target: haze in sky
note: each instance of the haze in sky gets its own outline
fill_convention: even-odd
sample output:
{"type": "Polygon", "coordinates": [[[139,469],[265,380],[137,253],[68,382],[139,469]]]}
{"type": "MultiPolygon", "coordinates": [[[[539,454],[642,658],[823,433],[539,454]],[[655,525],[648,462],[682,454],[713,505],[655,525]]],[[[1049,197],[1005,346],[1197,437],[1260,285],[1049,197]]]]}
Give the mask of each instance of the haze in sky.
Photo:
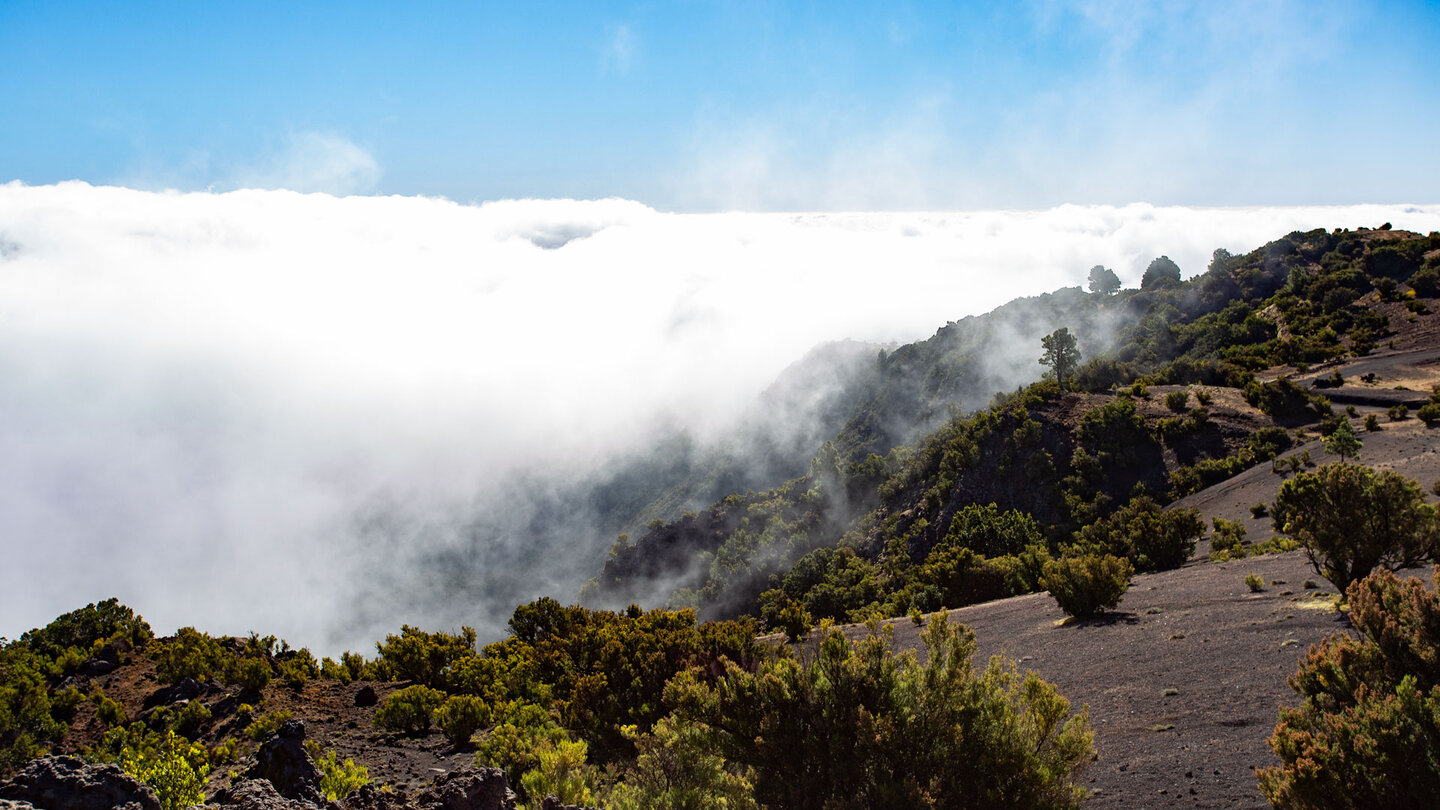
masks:
{"type": "Polygon", "coordinates": [[[149,189],[220,190],[249,187],[370,194],[438,195],[462,202],[515,198],[629,198],[661,210],[822,210],[1043,208],[1061,204],[1287,205],[1433,201],[1440,176],[1435,150],[1440,106],[1431,102],[1440,72],[1440,5],[1424,0],[1023,0],[1019,2],[437,2],[56,3],[10,0],[0,5],[0,179],[45,184],[71,179],[149,189]]]}

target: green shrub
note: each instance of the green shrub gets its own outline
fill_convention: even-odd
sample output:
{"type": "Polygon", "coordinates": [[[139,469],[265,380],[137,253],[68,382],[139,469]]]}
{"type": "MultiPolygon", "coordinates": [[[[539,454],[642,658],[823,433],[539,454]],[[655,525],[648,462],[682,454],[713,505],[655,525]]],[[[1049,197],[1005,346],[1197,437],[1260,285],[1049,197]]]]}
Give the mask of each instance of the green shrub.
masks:
{"type": "Polygon", "coordinates": [[[1178,509],[1164,510],[1147,495],[1133,499],[1123,508],[1081,530],[1078,537],[1080,546],[1085,550],[1125,557],[1132,561],[1136,571],[1145,572],[1177,568],[1189,559],[1206,527],[1195,509],[1178,509]]]}
{"type": "Polygon", "coordinates": [[[467,695],[450,696],[435,712],[434,719],[444,735],[454,746],[459,747],[468,744],[475,732],[490,722],[490,708],[479,698],[467,695]]]}
{"type": "Polygon", "coordinates": [[[1314,569],[1342,590],[1377,567],[1394,568],[1413,566],[1432,556],[1439,530],[1435,508],[1426,503],[1424,493],[1417,482],[1390,471],[1377,472],[1358,465],[1341,462],[1322,466],[1314,473],[1300,473],[1282,485],[1277,495],[1271,517],[1276,530],[1296,540],[1305,549],[1314,569]]]}
{"type": "Polygon", "coordinates": [[[320,791],[328,801],[339,801],[371,781],[366,766],[356,764],[350,757],[341,761],[336,751],[332,749],[314,760],[321,773],[320,791]]]}
{"type": "Polygon", "coordinates": [[[277,732],[280,727],[292,717],[292,713],[286,709],[267,713],[253,720],[245,729],[245,735],[255,742],[263,742],[277,732]]]}
{"type": "Polygon", "coordinates": [[[1249,510],[1253,517],[1260,518],[1267,516],[1269,513],[1269,506],[1263,502],[1257,502],[1251,506],[1249,510]]]}
{"type": "Polygon", "coordinates": [[[1401,421],[1407,419],[1409,414],[1409,407],[1402,403],[1393,406],[1388,409],[1387,414],[1391,421],[1401,421]]]}
{"type": "Polygon", "coordinates": [[[1207,407],[1213,402],[1213,396],[1207,389],[1198,389],[1195,394],[1198,403],[1203,407],[1207,407]]]}
{"type": "Polygon", "coordinates": [[[1264,590],[1265,583],[1263,579],[1254,573],[1248,573],[1245,578],[1244,581],[1251,592],[1260,592],[1264,590]]]}
{"type": "Polygon", "coordinates": [[[1134,570],[1128,560],[1105,554],[1088,554],[1081,556],[1063,557],[1052,561],[1045,567],[1044,586],[1065,613],[1078,618],[1088,618],[1118,605],[1127,590],[1134,570]]]}
{"type": "Polygon", "coordinates": [[[1212,551],[1210,557],[1211,561],[1223,561],[1241,558],[1245,557],[1244,540],[1247,531],[1241,523],[1216,517],[1213,521],[1214,532],[1211,537],[1211,545],[1212,551]]]}
{"type": "Polygon", "coordinates": [[[272,677],[272,669],[270,664],[267,660],[260,658],[244,658],[239,660],[233,668],[230,677],[231,682],[237,685],[246,693],[254,695],[259,694],[268,684],[272,677]]]}
{"type": "Polygon", "coordinates": [[[390,680],[406,680],[430,687],[445,688],[447,671],[456,663],[475,654],[476,633],[471,627],[463,627],[460,635],[441,632],[429,633],[407,625],[402,625],[401,636],[387,635],[385,643],[377,643],[377,650],[390,680]]]}
{"type": "Polygon", "coordinates": [[[1372,432],[1381,430],[1381,428],[1377,415],[1373,414],[1367,414],[1364,420],[1364,428],[1368,431],[1372,432]]]}
{"type": "Polygon", "coordinates": [[[510,703],[502,710],[500,721],[479,740],[476,746],[475,763],[482,767],[498,767],[505,771],[512,785],[520,785],[522,775],[539,767],[538,750],[547,745],[551,747],[570,738],[549,712],[537,705],[525,703],[510,703]]]}
{"type": "Polygon", "coordinates": [[[1432,427],[1438,422],[1440,422],[1440,404],[1433,402],[1429,402],[1419,408],[1416,415],[1425,423],[1427,427],[1432,427]]]}
{"type": "Polygon", "coordinates": [[[320,669],[313,656],[306,648],[292,651],[279,662],[279,673],[282,681],[288,688],[298,691],[302,689],[310,679],[320,676],[320,669]]]}
{"type": "Polygon", "coordinates": [[[445,693],[419,684],[395,691],[385,699],[375,713],[375,726],[388,730],[412,734],[427,730],[431,727],[434,712],[446,699],[445,693]]]}
{"type": "Polygon", "coordinates": [[[1440,792],[1440,770],[1435,759],[1440,748],[1440,627],[1440,572],[1428,589],[1420,579],[1401,579],[1383,569],[1349,586],[1350,621],[1362,639],[1339,633],[1311,648],[1288,683],[1302,698],[1299,707],[1282,709],[1270,743],[1282,764],[1258,771],[1260,789],[1275,808],[1331,808],[1426,807],[1440,792]]]}
{"type": "Polygon", "coordinates": [[[1078,777],[1093,756],[1093,739],[1085,712],[1071,714],[1069,702],[1031,672],[1022,677],[1011,663],[997,656],[979,673],[970,664],[976,648],[973,632],[937,616],[929,621],[923,635],[928,653],[923,666],[914,655],[894,655],[889,632],[872,623],[870,638],[851,643],[836,629],[824,632],[815,659],[805,664],[791,656],[764,663],[753,672],[732,664],[720,681],[710,685],[694,669],[677,675],[666,688],[666,702],[675,706],[675,721],[708,727],[705,751],[723,759],[731,774],[753,776],[755,802],[763,807],[897,808],[922,806],[938,810],[973,807],[1078,808],[1085,795],[1078,777]]]}
{"type": "Polygon", "coordinates": [[[182,810],[204,803],[205,780],[209,772],[208,758],[203,746],[189,742],[171,732],[167,732],[158,742],[124,746],[119,758],[119,765],[127,773],[151,787],[159,798],[162,810],[182,810]]]}
{"type": "Polygon", "coordinates": [[[545,740],[535,751],[537,766],[521,775],[520,784],[524,794],[530,798],[529,807],[540,808],[543,797],[556,796],[562,805],[592,806],[596,803],[592,787],[598,780],[596,769],[587,763],[587,747],[583,740],[545,740]]]}
{"type": "Polygon", "coordinates": [[[90,697],[96,707],[97,717],[108,727],[120,725],[127,721],[127,715],[123,705],[105,695],[99,688],[95,687],[90,697]]]}
{"type": "Polygon", "coordinates": [[[1179,413],[1183,413],[1187,409],[1189,396],[1187,391],[1183,390],[1177,390],[1167,394],[1165,398],[1165,405],[1172,411],[1179,413]]]}
{"type": "Polygon", "coordinates": [[[217,640],[191,627],[183,627],[170,640],[151,644],[148,654],[156,663],[156,677],[163,683],[175,683],[189,677],[202,682],[214,681],[225,658],[225,652],[217,640]]]}
{"type": "Polygon", "coordinates": [[[807,609],[800,603],[793,600],[787,599],[776,616],[778,626],[785,634],[790,643],[798,643],[807,635],[814,624],[813,618],[807,609]]]}
{"type": "Polygon", "coordinates": [[[702,723],[681,721],[668,715],[656,723],[650,733],[642,735],[632,726],[627,727],[627,736],[636,741],[638,756],[625,775],[622,783],[616,785],[604,798],[604,805],[613,810],[759,810],[754,798],[753,778],[746,769],[736,768],[716,753],[717,745],[714,731],[702,723]]]}
{"type": "Polygon", "coordinates": [[[80,650],[82,659],[99,646],[112,641],[126,647],[142,646],[154,637],[150,626],[131,609],[119,603],[117,599],[111,598],[61,615],[45,627],[24,633],[18,641],[40,655],[56,659],[70,649],[80,650]]]}

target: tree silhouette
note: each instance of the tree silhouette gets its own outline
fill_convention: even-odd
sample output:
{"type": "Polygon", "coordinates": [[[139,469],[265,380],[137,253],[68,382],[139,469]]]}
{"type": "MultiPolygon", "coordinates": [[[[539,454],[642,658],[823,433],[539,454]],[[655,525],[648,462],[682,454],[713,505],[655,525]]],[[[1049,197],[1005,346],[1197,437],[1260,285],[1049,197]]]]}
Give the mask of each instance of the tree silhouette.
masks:
{"type": "Polygon", "coordinates": [[[1052,367],[1057,381],[1063,386],[1078,364],[1081,355],[1077,347],[1077,340],[1066,327],[1061,327],[1041,340],[1044,352],[1038,363],[1052,367]]]}
{"type": "Polygon", "coordinates": [[[1096,265],[1089,271],[1089,290],[1093,293],[1097,293],[1109,295],[1115,293],[1121,288],[1121,281],[1114,271],[1101,265],[1096,265]]]}

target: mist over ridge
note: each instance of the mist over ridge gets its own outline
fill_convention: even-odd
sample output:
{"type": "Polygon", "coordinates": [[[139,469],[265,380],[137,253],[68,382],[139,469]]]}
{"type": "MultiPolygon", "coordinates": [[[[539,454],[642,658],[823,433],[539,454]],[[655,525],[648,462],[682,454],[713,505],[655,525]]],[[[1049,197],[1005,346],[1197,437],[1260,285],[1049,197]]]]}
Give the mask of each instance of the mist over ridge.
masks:
{"type": "MultiPolygon", "coordinates": [[[[1189,276],[1202,271],[1215,247],[1244,252],[1289,230],[1385,223],[1422,232],[1440,229],[1440,206],[1210,209],[1066,206],[1045,211],[845,214],[668,214],[625,200],[521,200],[469,205],[418,197],[336,197],[288,192],[159,193],[73,183],[38,186],[0,185],[0,402],[0,531],[10,563],[0,575],[0,635],[12,637],[78,605],[116,594],[164,632],[191,621],[214,632],[272,631],[322,652],[362,648],[403,622],[438,628],[466,623],[493,632],[509,615],[484,609],[467,578],[480,569],[521,584],[518,592],[569,598],[609,539],[574,495],[631,460],[688,439],[703,444],[727,437],[777,375],[820,343],[845,339],[888,344],[924,338],[949,321],[990,310],[1014,297],[1083,284],[1089,266],[1104,263],[1133,286],[1150,259],[1164,253],[1189,276]]],[[[1039,376],[1038,346],[1017,346],[1012,359],[1015,385],[1039,376]]]]}

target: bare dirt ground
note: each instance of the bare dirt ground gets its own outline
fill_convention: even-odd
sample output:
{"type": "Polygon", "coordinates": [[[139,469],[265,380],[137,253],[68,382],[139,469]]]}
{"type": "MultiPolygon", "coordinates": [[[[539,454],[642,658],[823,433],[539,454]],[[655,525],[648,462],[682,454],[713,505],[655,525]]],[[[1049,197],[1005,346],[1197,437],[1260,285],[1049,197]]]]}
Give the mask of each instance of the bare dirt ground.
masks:
{"type": "MultiPolygon", "coordinates": [[[[950,617],[973,628],[979,645],[977,664],[1000,653],[1056,685],[1077,706],[1088,705],[1098,758],[1088,769],[1083,784],[1094,792],[1089,808],[1144,808],[1170,806],[1205,808],[1267,808],[1256,786],[1255,769],[1279,763],[1266,743],[1281,706],[1297,702],[1286,681],[1309,646],[1349,626],[1344,615],[1335,611],[1335,589],[1313,571],[1302,551],[1226,563],[1193,562],[1178,570],[1138,576],[1116,612],[1095,621],[1069,623],[1048,594],[1033,594],[949,611],[950,617]],[[1253,594],[1243,580],[1251,572],[1265,580],[1265,591],[1253,594]]],[[[896,649],[920,649],[920,627],[907,619],[892,621],[896,649]]],[[[852,625],[846,634],[857,639],[869,631],[852,625]]]]}

